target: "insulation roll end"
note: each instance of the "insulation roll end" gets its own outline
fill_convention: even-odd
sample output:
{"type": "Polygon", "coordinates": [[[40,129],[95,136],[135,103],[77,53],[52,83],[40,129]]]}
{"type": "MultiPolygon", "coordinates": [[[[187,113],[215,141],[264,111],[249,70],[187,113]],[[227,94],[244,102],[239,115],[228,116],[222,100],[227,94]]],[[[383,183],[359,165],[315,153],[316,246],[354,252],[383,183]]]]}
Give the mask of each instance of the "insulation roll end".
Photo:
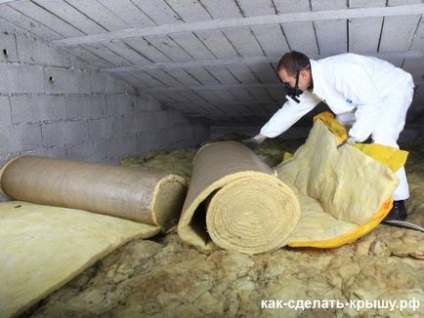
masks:
{"type": "Polygon", "coordinates": [[[297,224],[300,218],[300,204],[296,195],[291,188],[273,174],[272,169],[265,164],[252,150],[240,143],[232,141],[212,143],[200,149],[196,155],[194,162],[193,175],[178,226],[178,234],[183,241],[205,250],[211,250],[219,247],[248,254],[257,254],[277,249],[287,244],[286,240],[297,224]]]}
{"type": "Polygon", "coordinates": [[[152,217],[155,224],[163,228],[169,228],[177,223],[180,216],[185,197],[187,190],[187,185],[185,179],[176,175],[169,175],[158,182],[154,191],[154,200],[152,203],[152,217]]]}
{"type": "Polygon", "coordinates": [[[0,194],[7,196],[7,194],[4,189],[2,181],[3,176],[8,166],[13,162],[21,157],[22,156],[18,156],[16,157],[11,159],[4,164],[0,169],[0,194]]]}
{"type": "Polygon", "coordinates": [[[298,223],[300,216],[300,204],[295,194],[288,186],[269,175],[261,173],[253,173],[253,175],[237,180],[225,186],[213,196],[208,206],[208,212],[206,216],[206,222],[209,234],[213,242],[222,248],[248,254],[257,254],[271,251],[286,245],[286,240],[298,223]]]}

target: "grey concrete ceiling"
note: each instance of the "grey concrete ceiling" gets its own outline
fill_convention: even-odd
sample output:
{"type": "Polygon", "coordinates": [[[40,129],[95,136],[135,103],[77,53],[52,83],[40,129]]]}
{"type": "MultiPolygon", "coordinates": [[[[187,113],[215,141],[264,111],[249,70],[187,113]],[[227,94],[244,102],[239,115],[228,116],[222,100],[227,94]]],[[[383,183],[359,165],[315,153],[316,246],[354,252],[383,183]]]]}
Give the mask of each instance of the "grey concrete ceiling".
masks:
{"type": "Polygon", "coordinates": [[[284,100],[284,93],[275,72],[275,64],[284,52],[297,49],[316,59],[343,52],[352,52],[376,56],[387,60],[413,74],[417,88],[413,106],[408,117],[408,125],[422,125],[424,121],[424,24],[422,17],[424,10],[424,1],[420,0],[31,0],[0,0],[0,17],[34,34],[83,58],[106,71],[131,83],[142,92],[147,92],[169,106],[182,111],[191,116],[208,118],[212,123],[257,125],[265,122],[284,100]]]}

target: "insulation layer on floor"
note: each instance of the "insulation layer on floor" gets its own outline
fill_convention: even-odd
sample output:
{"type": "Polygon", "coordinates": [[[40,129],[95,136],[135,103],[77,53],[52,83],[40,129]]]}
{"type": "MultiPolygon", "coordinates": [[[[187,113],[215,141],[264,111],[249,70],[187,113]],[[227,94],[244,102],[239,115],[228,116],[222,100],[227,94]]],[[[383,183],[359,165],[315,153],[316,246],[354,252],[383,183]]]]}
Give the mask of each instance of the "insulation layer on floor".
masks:
{"type": "Polygon", "coordinates": [[[122,244],[134,238],[145,238],[150,237],[175,224],[179,218],[186,191],[186,181],[181,177],[156,170],[123,167],[73,160],[58,159],[39,156],[20,156],[9,161],[0,171],[0,191],[15,201],[0,203],[0,266],[1,270],[0,301],[1,315],[8,317],[21,312],[70,280],[83,270],[122,244]]]}
{"type": "Polygon", "coordinates": [[[18,201],[0,202],[0,281],[0,316],[5,317],[13,316],[21,313],[49,294],[69,281],[84,270],[115,249],[130,240],[136,238],[147,238],[155,235],[161,231],[160,227],[130,221],[108,216],[101,215],[79,210],[46,206],[18,201]]]}

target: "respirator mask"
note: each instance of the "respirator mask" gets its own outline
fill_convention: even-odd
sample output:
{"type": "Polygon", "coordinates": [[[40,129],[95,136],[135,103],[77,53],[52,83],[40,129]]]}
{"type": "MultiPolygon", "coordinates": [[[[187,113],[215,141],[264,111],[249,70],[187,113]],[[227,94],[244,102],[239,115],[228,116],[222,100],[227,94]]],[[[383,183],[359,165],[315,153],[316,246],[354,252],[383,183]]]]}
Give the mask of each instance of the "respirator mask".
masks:
{"type": "Polygon", "coordinates": [[[284,82],[286,95],[287,95],[297,103],[298,103],[301,101],[297,98],[304,92],[299,88],[298,84],[299,82],[300,70],[297,64],[296,66],[296,77],[295,86],[293,87],[291,87],[289,83],[284,82]]]}

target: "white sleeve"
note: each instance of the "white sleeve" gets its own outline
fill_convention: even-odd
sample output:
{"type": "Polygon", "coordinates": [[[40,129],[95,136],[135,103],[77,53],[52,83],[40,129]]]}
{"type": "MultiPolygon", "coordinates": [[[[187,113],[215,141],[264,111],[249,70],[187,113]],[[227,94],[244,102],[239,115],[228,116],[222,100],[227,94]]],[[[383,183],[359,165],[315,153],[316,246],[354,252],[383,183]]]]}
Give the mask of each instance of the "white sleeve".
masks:
{"type": "Polygon", "coordinates": [[[260,132],[263,135],[269,138],[273,138],[283,133],[287,130],[294,124],[302,117],[307,113],[313,109],[321,100],[309,91],[305,91],[299,98],[300,102],[297,103],[287,96],[287,100],[284,104],[270,119],[262,128],[260,132]]]}
{"type": "Polygon", "coordinates": [[[379,117],[384,106],[383,100],[373,82],[365,71],[359,68],[351,68],[348,79],[345,79],[345,83],[349,88],[352,93],[353,97],[357,102],[357,110],[355,113],[356,120],[355,122],[349,131],[349,135],[357,141],[361,142],[367,139],[370,135],[375,127],[375,123],[379,121],[379,117]]]}

